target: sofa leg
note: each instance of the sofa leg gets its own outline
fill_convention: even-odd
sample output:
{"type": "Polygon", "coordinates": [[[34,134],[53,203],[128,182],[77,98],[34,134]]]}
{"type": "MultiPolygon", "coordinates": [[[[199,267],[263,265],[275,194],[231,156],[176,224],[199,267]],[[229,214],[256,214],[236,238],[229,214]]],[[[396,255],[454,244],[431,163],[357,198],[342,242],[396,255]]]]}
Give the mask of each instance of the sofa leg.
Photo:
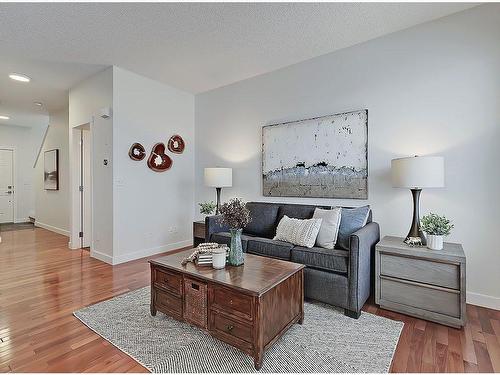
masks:
{"type": "Polygon", "coordinates": [[[360,317],[361,313],[361,311],[359,311],[359,312],[346,309],[344,309],[344,315],[349,317],[351,318],[358,319],[360,317]]]}

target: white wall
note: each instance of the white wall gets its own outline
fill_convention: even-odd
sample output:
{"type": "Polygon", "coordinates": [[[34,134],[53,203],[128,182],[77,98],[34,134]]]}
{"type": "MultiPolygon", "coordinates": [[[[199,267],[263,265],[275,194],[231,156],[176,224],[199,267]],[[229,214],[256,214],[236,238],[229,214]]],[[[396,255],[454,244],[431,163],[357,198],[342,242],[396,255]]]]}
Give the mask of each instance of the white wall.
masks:
{"type": "Polygon", "coordinates": [[[35,188],[34,171],[33,166],[45,132],[48,123],[43,126],[37,126],[31,127],[0,125],[0,148],[14,148],[14,189],[16,196],[16,204],[14,208],[14,222],[23,222],[28,221],[28,216],[35,216],[35,188]]]}
{"type": "Polygon", "coordinates": [[[101,108],[113,106],[113,69],[111,67],[89,78],[70,90],[69,97],[69,124],[70,164],[71,168],[70,183],[71,188],[70,247],[78,248],[80,244],[78,234],[80,228],[79,205],[79,193],[78,189],[79,183],[79,132],[73,128],[90,123],[92,143],[91,149],[92,155],[92,188],[94,192],[92,199],[92,234],[91,255],[97,258],[111,263],[113,254],[113,118],[103,119],[99,116],[101,108]],[[103,164],[104,159],[108,160],[108,165],[103,164]]]}
{"type": "Polygon", "coordinates": [[[489,4],[399,32],[196,96],[196,115],[195,203],[215,198],[213,189],[203,186],[203,168],[211,166],[233,167],[233,189],[223,189],[223,200],[236,195],[248,200],[360,205],[368,203],[373,206],[374,219],[380,223],[383,235],[405,235],[410,225],[412,205],[410,191],[392,188],[389,177],[391,158],[410,155],[444,155],[446,163],[446,188],[422,191],[421,211],[441,213],[454,220],[455,228],[449,240],[463,243],[467,257],[467,286],[469,302],[500,308],[500,255],[496,233],[500,222],[500,170],[497,165],[500,160],[500,81],[500,4],[489,4]],[[365,108],[369,109],[369,201],[283,198],[264,198],[261,191],[261,129],[263,125],[365,108]]]}
{"type": "Polygon", "coordinates": [[[51,114],[49,118],[49,127],[35,167],[35,201],[36,225],[56,232],[64,235],[69,236],[69,207],[70,201],[69,170],[69,148],[68,137],[69,133],[68,120],[68,108],[67,108],[51,114]],[[44,189],[44,151],[59,149],[59,190],[56,191],[44,189]]]}
{"type": "Polygon", "coordinates": [[[113,191],[114,205],[114,243],[113,263],[119,263],[192,244],[192,229],[194,193],[194,96],[117,67],[113,68],[113,113],[114,187],[113,191]],[[146,161],[155,143],[162,142],[166,145],[169,138],[175,134],[181,135],[185,141],[186,147],[184,153],[179,155],[166,152],[174,160],[171,169],[161,173],[154,172],[147,167],[146,161]],[[141,161],[132,161],[127,154],[133,142],[139,142],[146,148],[147,157],[141,161]]]}

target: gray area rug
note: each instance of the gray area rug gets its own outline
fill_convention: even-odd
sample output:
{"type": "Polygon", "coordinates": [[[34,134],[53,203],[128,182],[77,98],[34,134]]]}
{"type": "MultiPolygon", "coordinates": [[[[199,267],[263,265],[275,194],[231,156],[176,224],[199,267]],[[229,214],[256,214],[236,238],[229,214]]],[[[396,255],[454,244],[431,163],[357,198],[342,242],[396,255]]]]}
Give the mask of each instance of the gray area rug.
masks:
{"type": "MultiPolygon", "coordinates": [[[[74,315],[95,332],[129,355],[152,372],[201,373],[223,372],[228,373],[254,373],[253,358],[212,337],[207,333],[186,323],[179,322],[159,312],[156,317],[149,316],[150,288],[146,287],[76,311],[74,315]]],[[[357,320],[345,317],[340,309],[318,303],[305,303],[305,317],[303,325],[294,324],[265,354],[262,372],[278,373],[353,372],[370,372],[381,373],[388,372],[395,349],[404,323],[365,313],[357,320]]]]}

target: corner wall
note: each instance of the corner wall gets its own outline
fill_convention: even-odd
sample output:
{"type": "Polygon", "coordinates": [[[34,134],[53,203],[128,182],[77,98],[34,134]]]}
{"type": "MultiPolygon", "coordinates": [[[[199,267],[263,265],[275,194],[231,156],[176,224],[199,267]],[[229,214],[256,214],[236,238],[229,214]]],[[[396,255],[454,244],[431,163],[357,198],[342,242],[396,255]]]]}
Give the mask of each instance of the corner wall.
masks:
{"type": "Polygon", "coordinates": [[[114,163],[113,208],[114,216],[113,264],[120,263],[192,244],[192,232],[194,189],[194,96],[190,94],[117,67],[113,67],[113,137],[114,163]],[[173,161],[173,165],[168,171],[157,173],[148,168],[146,162],[155,143],[162,142],[167,145],[168,140],[174,133],[182,136],[186,144],[185,151],[181,154],[173,154],[167,150],[167,154],[173,161]],[[146,148],[146,157],[141,161],[134,161],[129,158],[128,153],[130,146],[137,141],[146,148]]]}
{"type": "Polygon", "coordinates": [[[500,158],[500,87],[498,79],[500,75],[500,4],[484,5],[266,74],[211,91],[196,96],[196,114],[195,203],[214,199],[214,190],[203,185],[203,168],[215,166],[233,167],[233,188],[223,189],[223,201],[235,195],[248,200],[349,205],[371,204],[375,218],[380,224],[383,235],[405,235],[410,225],[412,205],[410,191],[392,188],[389,176],[391,158],[412,155],[441,155],[445,157],[446,189],[425,189],[421,196],[422,214],[431,211],[444,214],[454,220],[455,228],[448,240],[463,243],[467,258],[467,280],[468,302],[500,309],[500,255],[496,233],[500,222],[500,170],[497,165],[500,158]],[[360,201],[327,199],[271,198],[262,196],[261,153],[261,129],[263,125],[320,116],[365,108],[369,109],[369,199],[360,201]]]}
{"type": "Polygon", "coordinates": [[[49,115],[49,127],[35,167],[35,203],[36,223],[35,225],[69,237],[69,209],[70,197],[69,174],[69,149],[68,138],[69,130],[68,123],[69,121],[68,108],[56,112],[49,115]],[[44,190],[44,151],[59,149],[59,191],[44,190]]]}
{"type": "Polygon", "coordinates": [[[101,118],[99,114],[101,108],[113,106],[113,68],[110,67],[85,80],[69,91],[69,149],[71,173],[70,178],[70,202],[71,206],[70,225],[70,248],[79,248],[80,240],[78,235],[80,228],[79,205],[80,205],[78,188],[80,179],[79,172],[79,131],[73,128],[89,124],[91,129],[92,187],[93,192],[92,199],[92,231],[91,256],[112,264],[113,253],[113,117],[106,119],[101,118]],[[109,163],[104,165],[105,158],[109,163]]]}

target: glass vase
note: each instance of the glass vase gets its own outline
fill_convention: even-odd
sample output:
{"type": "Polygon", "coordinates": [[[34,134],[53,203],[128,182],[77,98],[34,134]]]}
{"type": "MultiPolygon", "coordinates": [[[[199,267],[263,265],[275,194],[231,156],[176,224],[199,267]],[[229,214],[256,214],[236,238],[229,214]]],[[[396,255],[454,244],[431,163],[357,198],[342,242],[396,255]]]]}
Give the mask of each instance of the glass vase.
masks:
{"type": "Polygon", "coordinates": [[[231,242],[228,260],[228,264],[234,266],[238,266],[244,264],[244,258],[241,239],[242,229],[230,229],[231,238],[231,242]]]}

